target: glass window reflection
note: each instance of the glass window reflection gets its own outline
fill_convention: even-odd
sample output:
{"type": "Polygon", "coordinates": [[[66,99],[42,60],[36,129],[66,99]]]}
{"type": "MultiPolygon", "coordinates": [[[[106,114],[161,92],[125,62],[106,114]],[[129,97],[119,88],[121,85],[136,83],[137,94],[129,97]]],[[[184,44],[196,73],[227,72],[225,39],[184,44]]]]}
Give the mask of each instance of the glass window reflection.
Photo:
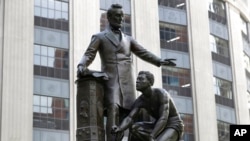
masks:
{"type": "Polygon", "coordinates": [[[186,0],[158,0],[158,4],[164,6],[178,9],[185,10],[186,10],[186,0]]]}
{"type": "Polygon", "coordinates": [[[41,65],[41,63],[40,56],[36,55],[34,55],[34,64],[37,65],[41,65]]]}
{"type": "Polygon", "coordinates": [[[68,3],[62,3],[62,11],[68,12],[68,3]]]}
{"type": "Polygon", "coordinates": [[[37,16],[41,16],[41,9],[39,7],[35,7],[34,10],[34,15],[37,16]]]}
{"type": "Polygon", "coordinates": [[[188,52],[188,42],[187,31],[187,27],[185,26],[176,25],[172,24],[166,23],[161,22],[159,27],[160,31],[160,40],[161,48],[165,48],[168,49],[181,51],[186,52],[188,52]]]}
{"type": "Polygon", "coordinates": [[[180,113],[181,118],[183,121],[185,126],[184,127],[184,134],[182,138],[182,140],[189,141],[195,141],[193,140],[194,136],[193,138],[194,134],[194,128],[193,115],[189,114],[186,114],[180,113]]]}
{"type": "Polygon", "coordinates": [[[47,0],[41,0],[41,6],[46,8],[48,5],[47,0]]]}
{"type": "Polygon", "coordinates": [[[39,0],[35,0],[34,3],[35,6],[41,6],[41,1],[39,0]]]}
{"type": "Polygon", "coordinates": [[[42,8],[41,11],[42,11],[41,14],[42,12],[41,17],[47,18],[46,17],[48,16],[48,12],[47,9],[42,8]]]}
{"type": "Polygon", "coordinates": [[[34,127],[45,128],[53,129],[68,130],[69,128],[69,107],[64,105],[68,105],[69,100],[68,99],[52,97],[44,96],[34,95],[34,99],[33,112],[34,117],[33,124],[34,122],[34,127]],[[39,100],[40,102],[40,103],[38,102],[39,100]]]}
{"type": "Polygon", "coordinates": [[[43,46],[36,44],[34,46],[34,65],[42,66],[44,67],[48,67],[50,68],[46,68],[49,72],[44,72],[44,68],[39,67],[35,67],[37,68],[36,70],[40,68],[42,70],[40,71],[34,71],[35,75],[47,76],[52,77],[60,78],[64,79],[68,79],[69,75],[68,73],[69,65],[69,60],[68,51],[63,49],[56,48],[47,46],[43,46]],[[57,73],[64,74],[62,75],[54,75],[54,70],[50,70],[55,68],[59,69],[57,73]],[[45,73],[41,73],[39,72],[43,72],[45,73]]]}
{"type": "Polygon", "coordinates": [[[61,11],[62,7],[62,2],[59,1],[55,1],[55,10],[61,11]]]}
{"type": "Polygon", "coordinates": [[[55,14],[54,10],[48,10],[48,18],[53,19],[55,18],[55,14]]]}
{"type": "Polygon", "coordinates": [[[210,34],[210,47],[213,52],[222,56],[229,58],[229,48],[228,41],[222,39],[210,34]]]}
{"type": "Polygon", "coordinates": [[[191,97],[191,85],[190,74],[190,70],[188,69],[175,68],[167,67],[163,67],[162,69],[162,73],[163,87],[167,90],[168,90],[170,94],[177,95],[186,96],[191,97]]]}
{"type": "Polygon", "coordinates": [[[41,104],[39,105],[43,106],[47,106],[47,97],[46,96],[42,96],[40,97],[41,101],[41,104]]]}
{"type": "Polygon", "coordinates": [[[222,121],[217,121],[218,134],[219,140],[220,141],[228,141],[229,139],[229,134],[230,136],[229,131],[230,127],[229,129],[230,124],[222,121]]]}
{"type": "Polygon", "coordinates": [[[48,8],[53,9],[54,9],[54,4],[55,6],[54,2],[56,1],[52,0],[48,0],[48,8]]]}
{"type": "Polygon", "coordinates": [[[35,15],[35,25],[45,27],[57,29],[61,30],[68,31],[68,27],[69,23],[68,24],[69,17],[68,12],[68,6],[69,6],[68,2],[59,1],[57,0],[43,0],[41,5],[37,4],[40,3],[35,1],[35,7],[34,11],[35,15]],[[61,26],[63,23],[63,29],[61,26]],[[57,23],[58,24],[53,24],[53,23],[57,23]]]}
{"type": "Polygon", "coordinates": [[[51,57],[55,57],[55,48],[48,47],[48,56],[51,57]]]}
{"type": "Polygon", "coordinates": [[[36,113],[40,113],[40,107],[38,106],[33,106],[33,112],[36,113]]]}
{"type": "Polygon", "coordinates": [[[224,80],[214,77],[213,76],[214,88],[214,93],[217,95],[230,99],[232,99],[232,82],[231,82],[224,80]]]}
{"type": "Polygon", "coordinates": [[[215,21],[223,24],[226,25],[227,21],[226,16],[226,11],[225,6],[223,1],[219,0],[209,0],[208,4],[209,18],[215,21]]]}
{"type": "Polygon", "coordinates": [[[40,105],[40,96],[34,95],[33,98],[33,104],[36,105],[40,105]]]}
{"type": "Polygon", "coordinates": [[[220,0],[209,0],[209,11],[210,11],[214,13],[223,17],[227,17],[226,16],[225,10],[226,12],[225,7],[224,2],[223,2],[220,0]]]}

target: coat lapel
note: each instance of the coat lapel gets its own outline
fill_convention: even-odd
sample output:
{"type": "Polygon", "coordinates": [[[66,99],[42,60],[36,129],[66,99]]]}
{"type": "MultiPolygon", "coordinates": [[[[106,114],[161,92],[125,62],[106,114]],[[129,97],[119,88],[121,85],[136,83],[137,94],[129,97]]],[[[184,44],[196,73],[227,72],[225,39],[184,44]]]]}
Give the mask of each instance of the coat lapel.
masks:
{"type": "Polygon", "coordinates": [[[113,34],[112,31],[111,31],[108,29],[107,28],[105,35],[108,39],[109,40],[117,47],[120,43],[121,42],[117,40],[113,34]]]}

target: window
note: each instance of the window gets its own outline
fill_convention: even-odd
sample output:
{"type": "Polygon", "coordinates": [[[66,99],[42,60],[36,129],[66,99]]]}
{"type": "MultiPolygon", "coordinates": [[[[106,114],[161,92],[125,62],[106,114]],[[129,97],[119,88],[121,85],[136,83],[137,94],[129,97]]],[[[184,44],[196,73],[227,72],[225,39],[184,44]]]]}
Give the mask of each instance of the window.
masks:
{"type": "Polygon", "coordinates": [[[35,16],[35,25],[45,27],[54,28],[56,29],[68,31],[69,29],[69,22],[68,24],[69,17],[68,13],[69,11],[68,7],[68,2],[59,1],[55,0],[35,0],[34,14],[35,16]]]}
{"type": "Polygon", "coordinates": [[[35,95],[33,97],[33,118],[34,116],[33,125],[34,127],[45,128],[54,129],[65,130],[69,130],[69,104],[68,106],[69,100],[67,99],[52,97],[35,95]]]}
{"type": "Polygon", "coordinates": [[[163,67],[162,69],[162,73],[163,87],[167,90],[172,94],[174,95],[191,96],[191,89],[190,70],[186,69],[176,68],[167,67],[163,67]]]}
{"type": "Polygon", "coordinates": [[[246,76],[247,90],[249,94],[250,92],[250,75],[249,71],[245,71],[246,72],[246,76]]]}
{"type": "Polygon", "coordinates": [[[46,46],[35,44],[34,47],[34,74],[37,75],[51,77],[64,79],[68,79],[69,77],[69,58],[68,51],[63,49],[56,48],[48,46],[46,46]]]}
{"type": "Polygon", "coordinates": [[[41,44],[56,47],[67,49],[69,48],[69,33],[61,30],[57,30],[45,28],[35,26],[35,35],[34,39],[36,44],[41,44]]]}
{"type": "Polygon", "coordinates": [[[224,2],[223,2],[220,0],[209,0],[208,8],[209,12],[209,18],[220,23],[225,24],[226,24],[226,11],[225,7],[224,2]]]}
{"type": "Polygon", "coordinates": [[[247,21],[243,18],[241,16],[241,27],[242,37],[245,42],[249,43],[249,38],[248,25],[247,21]]]}
{"type": "Polygon", "coordinates": [[[54,0],[35,0],[35,13],[34,11],[35,16],[47,18],[51,18],[55,20],[68,20],[68,3],[60,1],[54,0]]]}
{"type": "Polygon", "coordinates": [[[58,131],[47,129],[42,129],[34,128],[33,133],[33,141],[68,141],[70,140],[69,133],[68,131],[60,131],[56,130],[58,131]]]}
{"type": "Polygon", "coordinates": [[[188,52],[188,42],[187,31],[187,27],[185,26],[176,25],[172,24],[164,23],[160,23],[160,37],[161,43],[160,41],[161,47],[161,48],[165,48],[168,49],[181,51],[186,52],[188,52]]]}
{"type": "Polygon", "coordinates": [[[218,135],[219,141],[229,141],[229,128],[230,124],[225,122],[219,121],[217,121],[218,135]]]}
{"type": "Polygon", "coordinates": [[[182,138],[182,140],[189,141],[194,141],[194,128],[193,115],[189,114],[181,114],[183,113],[180,114],[182,121],[183,119],[184,125],[184,134],[182,138]]]}
{"type": "Polygon", "coordinates": [[[250,59],[248,55],[244,53],[244,64],[245,68],[249,73],[250,71],[250,59]]]}
{"type": "Polygon", "coordinates": [[[222,39],[210,34],[210,45],[211,51],[219,55],[223,56],[227,58],[229,58],[229,48],[228,41],[222,39]]]}
{"type": "Polygon", "coordinates": [[[167,6],[165,7],[170,7],[183,10],[186,10],[186,0],[158,0],[158,5],[167,6]]]}
{"type": "Polygon", "coordinates": [[[214,89],[214,93],[217,95],[230,99],[232,99],[232,82],[220,79],[219,78],[213,77],[214,89]]]}

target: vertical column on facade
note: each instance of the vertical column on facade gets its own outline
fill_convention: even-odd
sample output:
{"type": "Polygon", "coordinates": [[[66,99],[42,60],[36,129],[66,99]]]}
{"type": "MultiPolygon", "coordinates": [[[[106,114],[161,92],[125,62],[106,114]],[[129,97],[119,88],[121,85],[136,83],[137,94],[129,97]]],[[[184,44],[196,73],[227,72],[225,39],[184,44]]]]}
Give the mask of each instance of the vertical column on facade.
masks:
{"type": "Polygon", "coordinates": [[[239,26],[241,21],[240,12],[235,7],[231,5],[227,5],[228,21],[229,32],[231,32],[229,37],[231,42],[230,41],[231,50],[230,54],[231,58],[232,68],[232,74],[234,82],[233,84],[234,102],[236,110],[236,116],[237,124],[244,124],[249,123],[248,105],[247,94],[246,89],[247,91],[246,82],[246,78],[243,59],[243,47],[242,43],[241,26],[239,26]]]}
{"type": "MultiPolygon", "coordinates": [[[[74,84],[74,82],[76,79],[77,65],[79,62],[83,54],[87,48],[91,40],[91,36],[96,33],[100,32],[100,12],[98,12],[100,8],[99,0],[70,0],[69,5],[70,3],[70,50],[70,84],[74,84]]],[[[72,140],[76,140],[75,138],[76,132],[75,134],[76,124],[76,116],[75,118],[76,110],[76,86],[74,85],[70,85],[70,103],[71,103],[70,107],[71,107],[70,111],[72,111],[70,115],[70,125],[72,130],[71,131],[70,139],[72,140]]],[[[90,69],[99,70],[100,66],[100,60],[98,55],[97,55],[95,60],[92,65],[91,63],[90,69]]]]}
{"type": "MultiPolygon", "coordinates": [[[[142,45],[148,50],[152,52],[156,55],[160,57],[161,57],[160,50],[159,26],[158,6],[158,2],[154,0],[146,0],[148,1],[142,0],[134,0],[136,1],[131,1],[132,9],[132,15],[131,13],[132,18],[133,34],[132,36],[142,45]]],[[[143,61],[138,58],[138,59],[135,60],[136,67],[137,67],[136,71],[144,70],[152,72],[154,75],[156,80],[154,86],[159,87],[163,86],[162,85],[161,74],[161,69],[143,61]]]]}
{"type": "Polygon", "coordinates": [[[3,0],[0,4],[1,8],[0,17],[0,35],[1,39],[0,41],[1,47],[0,51],[1,61],[1,102],[1,118],[0,116],[1,124],[0,130],[1,132],[1,141],[11,141],[15,140],[22,141],[32,141],[32,113],[33,91],[33,25],[34,21],[33,8],[33,1],[25,0],[13,0],[11,1],[7,0],[3,0]]]}
{"type": "MultiPolygon", "coordinates": [[[[3,26],[3,12],[4,14],[3,9],[4,9],[3,6],[3,0],[1,0],[0,3],[0,47],[1,45],[0,50],[0,68],[3,68],[3,57],[2,59],[3,53],[3,29],[4,29],[3,26]]],[[[2,79],[0,79],[0,105],[2,105],[2,83],[3,83],[2,79]]],[[[0,130],[1,132],[2,126],[1,126],[2,124],[2,114],[3,116],[2,111],[2,107],[0,107],[0,130]]],[[[4,69],[0,69],[0,78],[2,78],[2,70],[4,69]]],[[[0,137],[1,139],[1,134],[3,133],[0,132],[0,137]]]]}
{"type": "Polygon", "coordinates": [[[215,98],[213,90],[213,83],[212,79],[213,77],[213,73],[211,53],[209,45],[209,22],[208,18],[207,4],[201,1],[197,0],[190,0],[187,7],[188,22],[189,28],[190,50],[191,69],[192,79],[193,101],[194,105],[195,131],[195,136],[197,141],[209,141],[213,140],[214,141],[218,140],[217,130],[216,111],[215,98]]]}

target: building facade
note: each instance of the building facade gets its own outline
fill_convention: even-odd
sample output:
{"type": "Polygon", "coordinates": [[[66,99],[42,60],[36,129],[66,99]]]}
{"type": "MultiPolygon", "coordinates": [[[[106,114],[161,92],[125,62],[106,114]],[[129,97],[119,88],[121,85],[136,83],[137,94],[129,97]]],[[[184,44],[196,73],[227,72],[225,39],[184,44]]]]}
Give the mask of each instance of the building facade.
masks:
{"type": "MultiPolygon", "coordinates": [[[[135,76],[141,70],[151,71],[155,76],[156,81],[153,87],[162,87],[169,91],[173,98],[185,124],[185,133],[182,140],[187,141],[229,141],[229,124],[250,124],[249,112],[250,92],[250,2],[246,0],[157,0],[54,0],[0,0],[0,113],[0,141],[75,141],[76,117],[76,85],[75,85],[77,65],[88,45],[92,35],[105,29],[107,24],[106,11],[113,2],[123,5],[125,15],[124,20],[123,32],[133,37],[148,50],[164,58],[176,58],[177,67],[156,67],[142,61],[134,55],[135,76]]],[[[100,60],[97,54],[95,61],[91,65],[89,69],[100,70],[100,60]]]]}

